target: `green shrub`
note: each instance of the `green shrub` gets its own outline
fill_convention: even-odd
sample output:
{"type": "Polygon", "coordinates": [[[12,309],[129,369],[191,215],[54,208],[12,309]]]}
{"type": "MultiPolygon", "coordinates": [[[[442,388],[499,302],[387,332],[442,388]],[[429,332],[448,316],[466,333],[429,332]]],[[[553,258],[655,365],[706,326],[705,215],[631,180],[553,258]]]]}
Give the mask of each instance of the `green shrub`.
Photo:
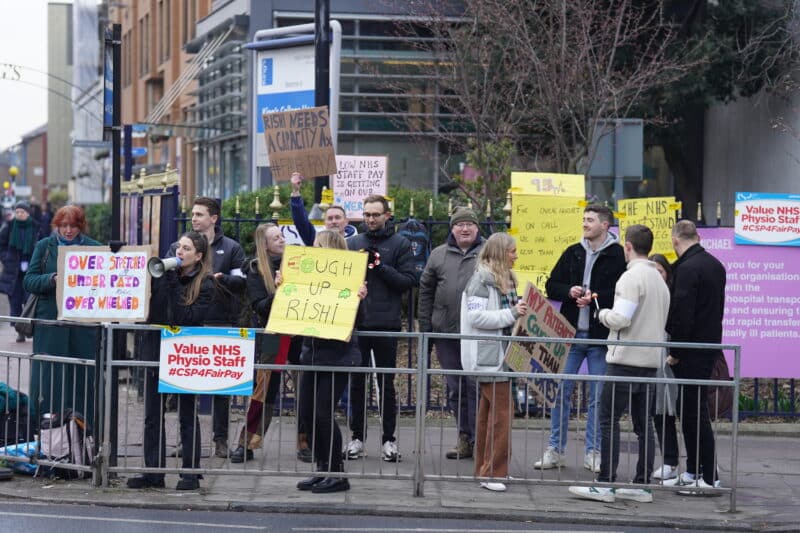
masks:
{"type": "Polygon", "coordinates": [[[111,225],[112,221],[111,212],[111,205],[106,203],[94,204],[86,206],[85,213],[88,227],[87,234],[94,239],[101,243],[107,243],[111,238],[111,225]]]}

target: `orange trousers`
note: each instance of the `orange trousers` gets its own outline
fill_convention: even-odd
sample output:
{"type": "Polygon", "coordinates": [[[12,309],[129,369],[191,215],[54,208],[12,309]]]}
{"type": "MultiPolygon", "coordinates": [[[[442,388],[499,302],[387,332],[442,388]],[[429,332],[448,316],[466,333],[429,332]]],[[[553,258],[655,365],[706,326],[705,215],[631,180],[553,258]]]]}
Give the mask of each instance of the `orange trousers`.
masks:
{"type": "Polygon", "coordinates": [[[512,411],[511,381],[503,381],[488,383],[480,383],[478,412],[476,422],[475,459],[475,477],[487,477],[504,478],[508,476],[508,466],[511,450],[511,433],[512,411]]]}

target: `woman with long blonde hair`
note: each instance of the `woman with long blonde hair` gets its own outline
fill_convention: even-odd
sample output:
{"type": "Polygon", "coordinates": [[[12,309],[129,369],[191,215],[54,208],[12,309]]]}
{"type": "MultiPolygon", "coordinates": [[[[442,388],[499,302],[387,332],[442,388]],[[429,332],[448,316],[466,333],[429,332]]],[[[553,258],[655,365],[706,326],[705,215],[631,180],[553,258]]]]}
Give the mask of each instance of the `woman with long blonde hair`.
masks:
{"type": "MultiPolygon", "coordinates": [[[[261,223],[254,232],[254,240],[257,256],[245,265],[247,281],[247,292],[252,312],[252,326],[260,329],[266,326],[276,289],[275,277],[279,270],[285,247],[285,240],[279,227],[273,223],[261,223]]],[[[275,397],[280,388],[280,371],[256,370],[254,390],[250,398],[244,426],[240,430],[237,448],[231,452],[230,459],[232,463],[241,463],[255,458],[253,450],[261,448],[263,444],[263,436],[269,428],[273,414],[275,397]]],[[[274,334],[258,333],[256,337],[256,351],[257,361],[261,364],[285,364],[286,358],[280,356],[282,343],[285,353],[290,338],[274,334]]]]}
{"type": "MultiPolygon", "coordinates": [[[[461,333],[465,335],[489,335],[506,336],[511,334],[511,327],[518,318],[527,312],[527,305],[517,297],[515,276],[512,268],[517,257],[515,240],[507,233],[495,233],[489,237],[479,255],[476,271],[470,279],[462,296],[461,307],[461,333]]],[[[479,376],[475,379],[479,384],[479,403],[476,421],[475,462],[474,474],[478,478],[507,478],[511,444],[510,440],[512,415],[511,381],[503,376],[479,376]]],[[[496,373],[507,370],[504,360],[506,342],[491,340],[461,340],[462,367],[465,371],[474,372],[496,373]]],[[[480,482],[481,487],[493,491],[505,491],[507,486],[503,482],[485,480],[480,482]]]]}

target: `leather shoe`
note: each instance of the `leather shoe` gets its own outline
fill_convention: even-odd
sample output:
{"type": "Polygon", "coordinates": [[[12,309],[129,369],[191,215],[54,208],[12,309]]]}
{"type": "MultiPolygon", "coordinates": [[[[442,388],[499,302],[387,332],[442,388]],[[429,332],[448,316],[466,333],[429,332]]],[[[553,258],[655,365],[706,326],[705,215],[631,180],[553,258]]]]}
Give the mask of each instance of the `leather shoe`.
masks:
{"type": "Polygon", "coordinates": [[[176,490],[195,490],[199,489],[199,481],[198,477],[193,475],[188,475],[190,476],[181,477],[176,486],[176,490]]]}
{"type": "Polygon", "coordinates": [[[254,460],[254,454],[252,450],[245,450],[243,446],[239,446],[231,453],[230,458],[231,463],[242,463],[246,461],[254,460]]]}
{"type": "Polygon", "coordinates": [[[347,478],[327,477],[320,482],[314,485],[311,489],[312,493],[329,493],[345,491],[349,490],[350,488],[349,480],[347,478]]]}
{"type": "Polygon", "coordinates": [[[328,478],[320,476],[313,476],[299,482],[298,482],[296,486],[298,490],[305,491],[312,490],[315,486],[323,481],[328,478]]]}
{"type": "Polygon", "coordinates": [[[163,477],[157,480],[146,476],[138,476],[127,479],[127,487],[133,489],[156,488],[165,488],[165,483],[163,477]]]}

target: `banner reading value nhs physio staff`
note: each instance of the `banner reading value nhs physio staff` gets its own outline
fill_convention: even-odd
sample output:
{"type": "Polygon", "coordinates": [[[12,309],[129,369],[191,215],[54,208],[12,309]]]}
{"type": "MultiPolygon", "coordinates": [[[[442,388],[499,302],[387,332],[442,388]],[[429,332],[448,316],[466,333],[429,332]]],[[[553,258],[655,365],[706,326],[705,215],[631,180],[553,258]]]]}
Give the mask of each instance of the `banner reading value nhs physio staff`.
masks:
{"type": "MultiPolygon", "coordinates": [[[[698,228],[702,246],[721,261],[727,270],[726,298],[723,325],[723,343],[742,345],[741,377],[800,378],[800,352],[797,347],[800,340],[800,293],[797,289],[800,285],[800,248],[781,246],[760,246],[757,254],[753,254],[753,247],[735,244],[734,228],[698,228]]],[[[733,353],[729,351],[726,356],[733,372],[733,353]]]]}
{"type": "Polygon", "coordinates": [[[163,327],[161,336],[158,393],[208,394],[223,395],[251,395],[253,390],[255,330],[246,329],[198,327],[163,327]]]}
{"type": "Polygon", "coordinates": [[[735,240],[736,244],[755,245],[784,246],[800,246],[800,194],[785,194],[737,192],[735,200],[735,240]]]}

